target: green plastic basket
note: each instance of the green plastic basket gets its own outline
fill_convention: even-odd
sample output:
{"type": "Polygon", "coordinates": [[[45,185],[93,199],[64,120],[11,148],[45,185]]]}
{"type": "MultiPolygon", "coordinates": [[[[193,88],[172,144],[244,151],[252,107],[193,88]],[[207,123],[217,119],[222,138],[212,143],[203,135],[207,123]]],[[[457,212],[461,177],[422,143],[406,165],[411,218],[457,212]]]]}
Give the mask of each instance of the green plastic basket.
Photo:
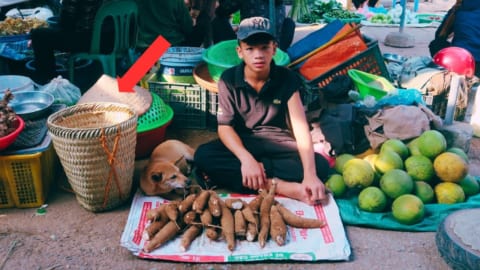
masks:
{"type": "Polygon", "coordinates": [[[324,19],[326,23],[328,23],[332,22],[337,19],[346,24],[349,23],[359,23],[363,20],[366,20],[366,17],[362,14],[356,13],[355,15],[358,17],[354,18],[341,18],[331,17],[326,14],[323,15],[323,19],[324,19]]]}
{"type": "Polygon", "coordinates": [[[381,99],[382,97],[386,95],[397,88],[390,83],[387,79],[381,76],[374,74],[355,69],[350,69],[347,73],[352,80],[359,93],[362,98],[364,98],[368,95],[372,96],[377,100],[381,99]]]}
{"type": "Polygon", "coordinates": [[[161,99],[159,95],[155,93],[151,93],[152,97],[152,103],[148,111],[146,112],[138,118],[137,129],[137,133],[139,133],[152,130],[162,126],[169,122],[173,117],[173,109],[169,106],[161,99]]]}
{"type": "MultiPolygon", "coordinates": [[[[207,67],[209,72],[211,76],[214,81],[218,81],[223,71],[227,69],[239,64],[243,61],[238,57],[236,50],[236,46],[238,45],[238,40],[226,40],[218,43],[208,48],[207,50],[203,51],[203,60],[207,63],[207,67]]],[[[290,59],[287,53],[277,48],[276,53],[273,58],[276,64],[280,66],[284,66],[290,63],[290,59]]]]}

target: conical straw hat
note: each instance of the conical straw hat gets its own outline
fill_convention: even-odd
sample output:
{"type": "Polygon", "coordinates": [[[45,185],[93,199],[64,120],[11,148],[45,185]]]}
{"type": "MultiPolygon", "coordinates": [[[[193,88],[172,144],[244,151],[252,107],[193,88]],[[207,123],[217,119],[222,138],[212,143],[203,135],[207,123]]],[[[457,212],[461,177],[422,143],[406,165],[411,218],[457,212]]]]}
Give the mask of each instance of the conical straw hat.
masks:
{"type": "Polygon", "coordinates": [[[107,75],[102,75],[92,87],[84,93],[77,103],[77,104],[94,102],[108,102],[121,103],[129,105],[134,109],[138,116],[142,115],[150,108],[152,101],[152,97],[149,91],[141,87],[137,86],[133,87],[135,92],[119,92],[117,80],[107,75]]]}

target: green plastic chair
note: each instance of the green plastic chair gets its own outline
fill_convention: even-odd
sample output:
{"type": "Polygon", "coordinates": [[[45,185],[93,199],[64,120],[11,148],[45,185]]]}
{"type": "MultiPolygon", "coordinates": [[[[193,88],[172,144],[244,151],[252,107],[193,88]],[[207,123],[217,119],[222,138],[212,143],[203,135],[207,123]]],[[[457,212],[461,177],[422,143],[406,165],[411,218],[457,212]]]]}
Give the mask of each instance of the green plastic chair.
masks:
{"type": "Polygon", "coordinates": [[[138,29],[137,19],[138,15],[138,8],[135,0],[114,0],[105,3],[100,7],[96,14],[91,43],[90,51],[86,53],[74,53],[69,58],[69,79],[73,83],[74,75],[74,63],[76,59],[89,59],[99,61],[102,65],[104,74],[108,75],[112,77],[116,77],[116,60],[126,56],[130,62],[130,66],[134,61],[134,50],[136,45],[138,29]],[[114,39],[113,50],[108,54],[101,53],[102,24],[109,18],[113,19],[114,31],[114,39]]]}

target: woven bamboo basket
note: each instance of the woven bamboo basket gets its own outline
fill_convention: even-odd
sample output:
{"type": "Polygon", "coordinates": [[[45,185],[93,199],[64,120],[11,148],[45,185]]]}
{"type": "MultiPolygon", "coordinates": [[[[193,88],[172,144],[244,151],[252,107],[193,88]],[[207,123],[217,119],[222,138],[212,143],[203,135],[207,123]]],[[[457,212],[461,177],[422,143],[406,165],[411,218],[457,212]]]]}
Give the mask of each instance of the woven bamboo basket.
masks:
{"type": "Polygon", "coordinates": [[[61,110],[49,116],[47,120],[47,126],[53,142],[54,147],[70,184],[80,205],[88,210],[95,212],[110,210],[120,205],[129,199],[133,181],[136,141],[137,114],[131,107],[125,104],[96,102],[79,104],[61,110]]]}

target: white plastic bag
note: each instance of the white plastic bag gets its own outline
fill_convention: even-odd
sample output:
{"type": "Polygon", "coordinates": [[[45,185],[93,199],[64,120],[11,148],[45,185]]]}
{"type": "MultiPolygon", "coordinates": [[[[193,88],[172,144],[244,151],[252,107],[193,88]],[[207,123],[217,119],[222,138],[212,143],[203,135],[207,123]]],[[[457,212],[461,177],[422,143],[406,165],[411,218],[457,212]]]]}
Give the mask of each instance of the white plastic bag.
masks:
{"type": "Polygon", "coordinates": [[[54,104],[66,104],[68,107],[77,103],[81,96],[81,92],[79,88],[71,83],[69,80],[62,78],[62,76],[58,76],[50,81],[49,83],[43,86],[40,90],[51,94],[54,96],[54,104]]]}

